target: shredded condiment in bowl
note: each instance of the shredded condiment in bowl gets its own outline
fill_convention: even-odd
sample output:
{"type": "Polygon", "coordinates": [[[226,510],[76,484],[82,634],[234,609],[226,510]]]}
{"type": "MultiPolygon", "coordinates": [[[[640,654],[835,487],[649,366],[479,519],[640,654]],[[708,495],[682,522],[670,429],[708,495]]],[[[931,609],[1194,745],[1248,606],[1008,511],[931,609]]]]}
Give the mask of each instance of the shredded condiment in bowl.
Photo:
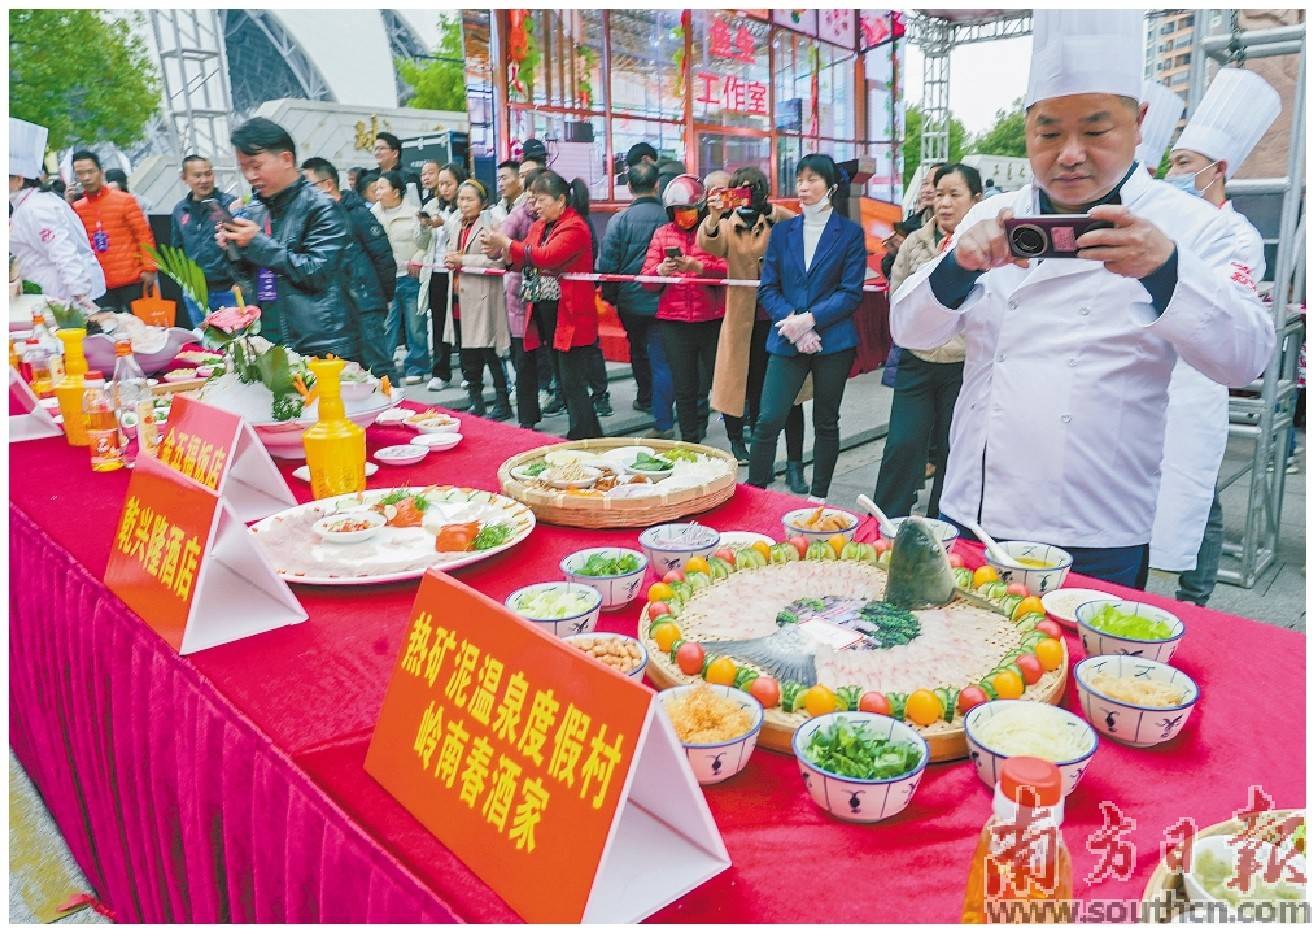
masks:
{"type": "Polygon", "coordinates": [[[693,745],[721,743],[740,738],[748,734],[754,725],[754,715],[746,706],[717,692],[709,686],[699,685],[685,694],[664,700],[663,704],[682,743],[693,745]]]}
{"type": "Polygon", "coordinates": [[[1105,671],[1096,671],[1088,675],[1085,682],[1088,687],[1109,698],[1142,707],[1170,707],[1179,706],[1185,702],[1187,693],[1184,689],[1165,682],[1135,677],[1121,677],[1105,671]]]}

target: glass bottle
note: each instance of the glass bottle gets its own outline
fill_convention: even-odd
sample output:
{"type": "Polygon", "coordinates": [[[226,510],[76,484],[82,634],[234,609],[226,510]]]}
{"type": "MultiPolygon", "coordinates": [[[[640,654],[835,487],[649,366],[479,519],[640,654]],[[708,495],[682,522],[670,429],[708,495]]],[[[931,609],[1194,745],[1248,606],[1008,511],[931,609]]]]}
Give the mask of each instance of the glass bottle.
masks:
{"type": "Polygon", "coordinates": [[[33,330],[32,335],[46,352],[49,358],[49,365],[52,383],[57,385],[63,376],[65,366],[63,362],[64,347],[56,336],[55,332],[46,322],[44,312],[36,309],[33,313],[33,330]]]}
{"type": "Polygon", "coordinates": [[[326,359],[311,359],[309,366],[316,379],[318,394],[318,421],[304,432],[303,438],[313,495],[317,500],[365,490],[365,430],[346,417],[340,389],[340,376],[346,362],[330,356],[326,359]]]}
{"type": "Polygon", "coordinates": [[[1073,875],[1071,855],[1060,834],[1064,811],[1062,779],[1058,766],[1044,759],[1016,755],[1003,761],[994,789],[993,814],[983,829],[969,872],[961,922],[965,923],[1008,922],[1069,922],[1070,915],[1062,912],[1062,905],[1073,899],[1073,875]],[[1001,907],[1018,906],[1017,901],[1030,901],[1034,909],[1004,911],[1001,907]]]}
{"type": "Polygon", "coordinates": [[[152,451],[155,433],[153,397],[146,376],[134,356],[130,341],[125,337],[115,342],[115,366],[109,390],[110,398],[124,440],[125,456],[130,464],[142,449],[152,451]]]}
{"type": "Polygon", "coordinates": [[[46,348],[42,347],[36,338],[30,338],[26,340],[19,371],[21,377],[27,381],[38,398],[47,398],[53,396],[54,384],[51,373],[50,360],[51,356],[46,348]]]}
{"type": "Polygon", "coordinates": [[[87,445],[86,425],[83,416],[83,395],[84,378],[89,368],[82,348],[87,331],[83,328],[58,330],[58,337],[64,348],[64,376],[56,384],[54,392],[59,402],[66,437],[71,445],[87,445]]]}
{"type": "Polygon", "coordinates": [[[124,459],[121,436],[118,423],[103,374],[97,371],[84,376],[83,406],[92,470],[98,472],[106,472],[118,470],[124,467],[124,459]]]}

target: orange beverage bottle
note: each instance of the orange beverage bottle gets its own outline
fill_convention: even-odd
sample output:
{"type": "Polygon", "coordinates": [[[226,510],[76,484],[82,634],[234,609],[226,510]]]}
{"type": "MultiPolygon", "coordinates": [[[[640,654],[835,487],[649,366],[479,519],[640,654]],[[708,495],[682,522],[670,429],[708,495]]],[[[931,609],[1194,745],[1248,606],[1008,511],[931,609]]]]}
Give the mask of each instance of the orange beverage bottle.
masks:
{"type": "Polygon", "coordinates": [[[1007,922],[1015,923],[1071,922],[1074,914],[1063,909],[1073,898],[1072,859],[1061,835],[1064,807],[1061,773],[1055,764],[1035,757],[1017,756],[1006,759],[1000,768],[994,792],[993,815],[983,829],[969,872],[961,922],[966,923],[1007,922]]]}
{"type": "Polygon", "coordinates": [[[118,470],[124,467],[124,458],[118,420],[111,402],[103,374],[99,372],[90,372],[84,378],[83,410],[85,416],[87,443],[90,449],[92,471],[105,472],[118,470]]]}
{"type": "Polygon", "coordinates": [[[318,421],[305,431],[303,438],[313,495],[317,500],[365,490],[365,467],[366,449],[364,429],[346,417],[340,387],[340,376],[346,362],[331,356],[326,359],[311,359],[308,364],[316,379],[318,421]]]}

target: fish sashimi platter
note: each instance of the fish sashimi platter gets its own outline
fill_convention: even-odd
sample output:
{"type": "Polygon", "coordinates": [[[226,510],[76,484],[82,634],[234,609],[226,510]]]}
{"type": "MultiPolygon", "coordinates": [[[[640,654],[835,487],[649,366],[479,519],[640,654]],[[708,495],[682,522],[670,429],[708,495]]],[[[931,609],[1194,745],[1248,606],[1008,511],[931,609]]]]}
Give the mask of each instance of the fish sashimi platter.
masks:
{"type": "Polygon", "coordinates": [[[914,516],[903,523],[891,547],[834,539],[809,542],[801,539],[720,550],[676,576],[651,585],[638,630],[653,657],[647,675],[661,689],[702,681],[749,690],[767,710],[758,742],[768,748],[790,752],[794,731],[811,717],[837,710],[863,710],[889,715],[912,726],[927,740],[933,762],[962,758],[969,754],[961,717],[973,706],[999,698],[1057,703],[1063,695],[1069,660],[1058,626],[1046,617],[1037,599],[1003,585],[972,585],[972,571],[954,565],[928,523],[914,516]]]}

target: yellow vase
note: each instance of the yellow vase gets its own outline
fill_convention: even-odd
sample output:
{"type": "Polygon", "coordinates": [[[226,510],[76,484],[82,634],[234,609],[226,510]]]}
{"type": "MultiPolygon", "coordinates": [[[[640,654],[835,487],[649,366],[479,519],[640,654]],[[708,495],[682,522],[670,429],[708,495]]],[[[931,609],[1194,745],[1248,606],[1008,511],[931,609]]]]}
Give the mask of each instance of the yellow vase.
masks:
{"type": "Polygon", "coordinates": [[[61,329],[55,333],[64,346],[64,375],[54,388],[62,416],[66,437],[71,445],[84,446],[89,445],[83,408],[84,376],[88,370],[83,345],[86,335],[85,328],[61,329]]]}
{"type": "Polygon", "coordinates": [[[315,376],[318,393],[318,421],[304,432],[303,439],[314,498],[319,499],[363,491],[365,487],[365,466],[366,450],[364,429],[347,418],[341,395],[340,377],[345,361],[331,357],[323,360],[313,358],[308,365],[315,376]]]}

